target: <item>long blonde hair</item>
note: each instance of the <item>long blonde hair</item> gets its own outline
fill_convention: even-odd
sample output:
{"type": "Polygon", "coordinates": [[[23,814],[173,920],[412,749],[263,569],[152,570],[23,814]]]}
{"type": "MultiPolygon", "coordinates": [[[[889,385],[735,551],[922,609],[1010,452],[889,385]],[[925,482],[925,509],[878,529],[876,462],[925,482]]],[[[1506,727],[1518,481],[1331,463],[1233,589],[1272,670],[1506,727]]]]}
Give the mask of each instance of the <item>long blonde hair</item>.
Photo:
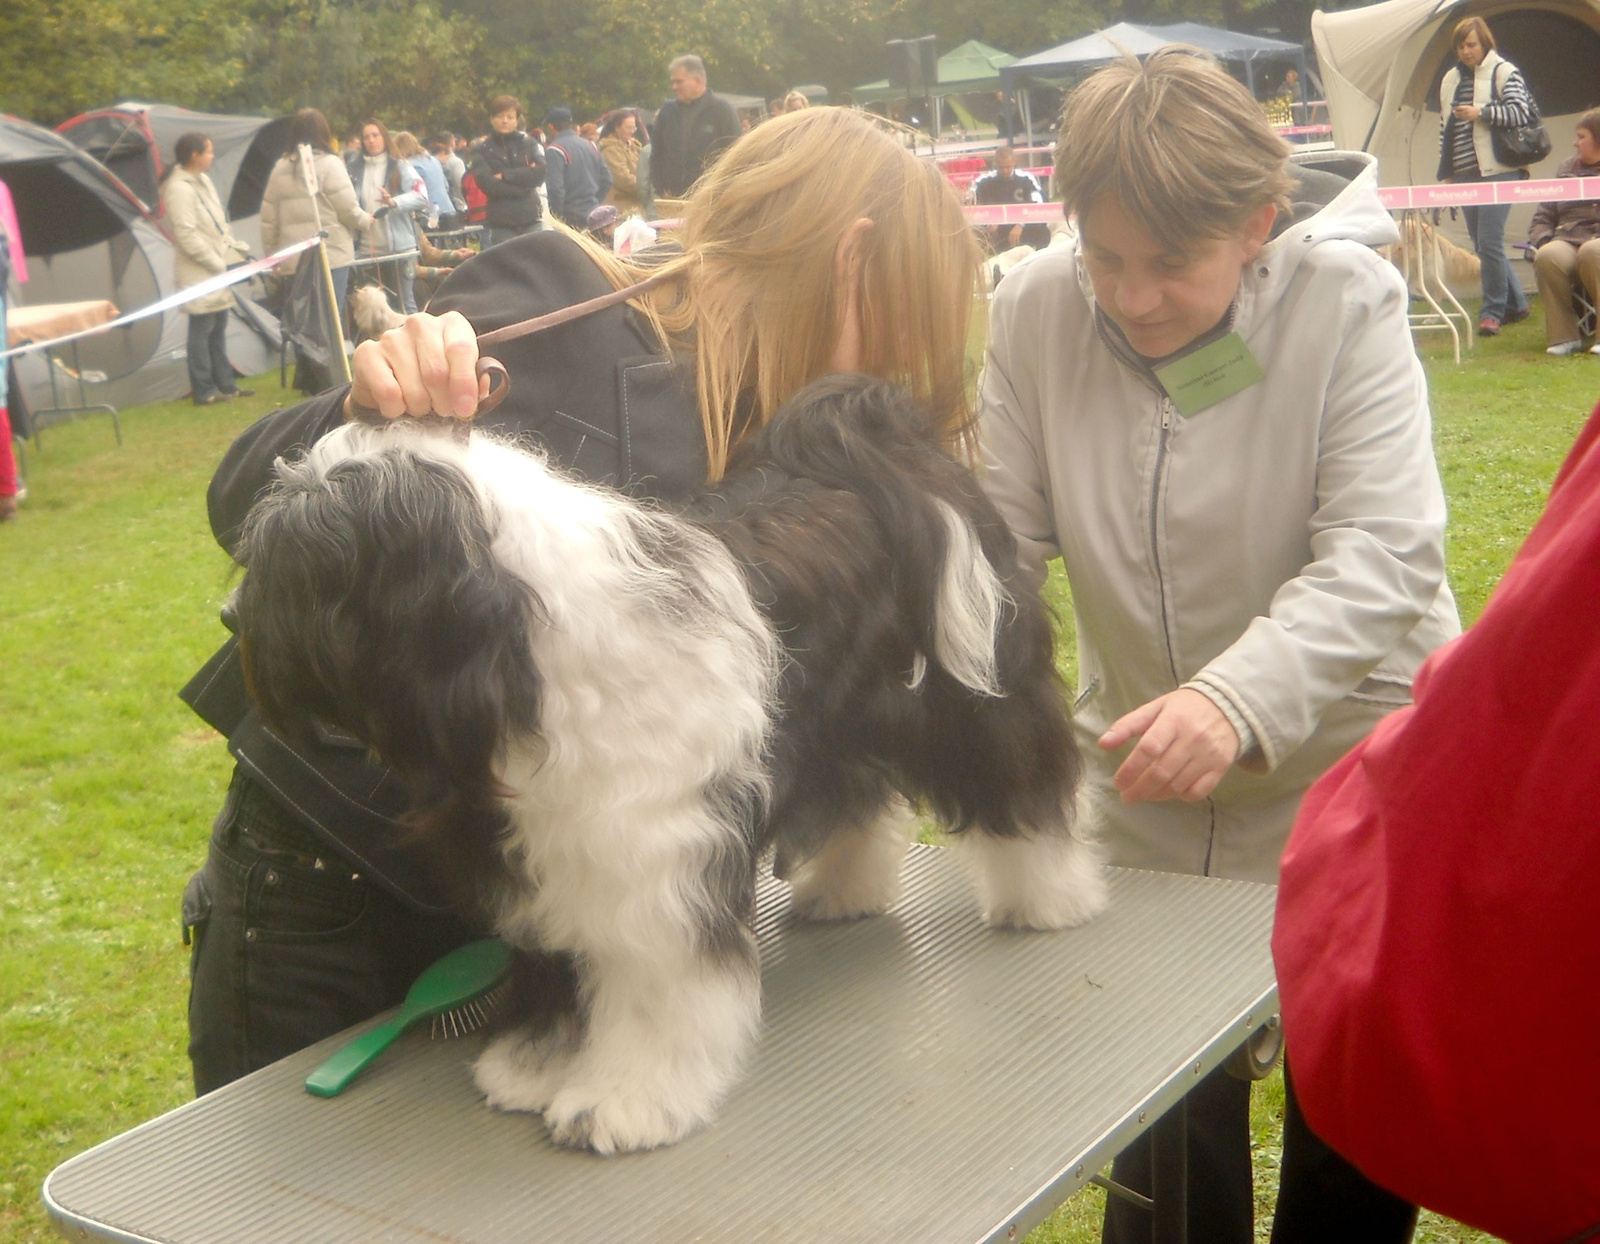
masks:
{"type": "Polygon", "coordinates": [[[639,302],[667,347],[693,354],[711,479],[720,478],[740,440],[766,423],[788,396],[828,372],[851,293],[836,276],[835,251],[848,230],[863,217],[872,223],[859,237],[854,295],[862,329],[861,371],[903,385],[933,412],[951,452],[970,449],[972,420],[966,373],[967,338],[981,253],[952,188],[934,165],[920,161],[872,123],[844,108],[811,108],[771,119],[738,140],[699,181],[687,202],[677,238],[683,253],[660,267],[645,269],[580,238],[617,289],[660,271],[675,277],[639,302]]]}

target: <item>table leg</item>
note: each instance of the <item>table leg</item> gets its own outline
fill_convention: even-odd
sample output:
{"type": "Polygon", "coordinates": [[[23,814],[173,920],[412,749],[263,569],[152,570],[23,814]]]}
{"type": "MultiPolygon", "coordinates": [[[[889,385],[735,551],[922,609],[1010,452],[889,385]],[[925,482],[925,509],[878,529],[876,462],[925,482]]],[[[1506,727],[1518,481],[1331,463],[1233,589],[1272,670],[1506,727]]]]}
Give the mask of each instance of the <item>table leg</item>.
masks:
{"type": "Polygon", "coordinates": [[[1153,1244],[1188,1244],[1187,1227],[1187,1136],[1188,1099],[1186,1095],[1154,1124],[1150,1133],[1152,1153],[1153,1244]]]}

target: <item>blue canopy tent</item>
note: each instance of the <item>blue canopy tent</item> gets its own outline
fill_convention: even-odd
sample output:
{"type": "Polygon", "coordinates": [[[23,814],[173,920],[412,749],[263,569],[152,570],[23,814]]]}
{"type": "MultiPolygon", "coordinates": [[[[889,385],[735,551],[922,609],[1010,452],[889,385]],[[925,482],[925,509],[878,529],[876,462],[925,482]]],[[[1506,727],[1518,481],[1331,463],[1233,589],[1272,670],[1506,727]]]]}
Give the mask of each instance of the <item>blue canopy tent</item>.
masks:
{"type": "MultiPolygon", "coordinates": [[[[1157,26],[1144,26],[1122,22],[1105,29],[1019,59],[999,69],[1002,89],[1010,96],[1034,86],[1064,87],[1072,84],[1094,68],[1128,53],[1141,58],[1171,44],[1185,44],[1201,48],[1223,62],[1242,65],[1245,82],[1254,95],[1256,84],[1255,66],[1259,62],[1292,62],[1299,71],[1302,92],[1307,79],[1306,52],[1300,44],[1186,22],[1157,26]]],[[[1031,141],[1031,117],[1024,93],[1024,115],[1031,141]]]]}

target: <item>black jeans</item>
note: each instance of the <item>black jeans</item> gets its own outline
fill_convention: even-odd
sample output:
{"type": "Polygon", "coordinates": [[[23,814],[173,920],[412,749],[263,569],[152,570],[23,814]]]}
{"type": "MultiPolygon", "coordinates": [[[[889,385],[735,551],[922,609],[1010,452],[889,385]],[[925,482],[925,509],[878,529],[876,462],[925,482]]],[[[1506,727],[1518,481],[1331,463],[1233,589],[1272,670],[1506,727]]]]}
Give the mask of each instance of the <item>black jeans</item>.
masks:
{"type": "Polygon", "coordinates": [[[192,935],[189,1050],[197,1093],[208,1092],[400,1002],[415,977],[432,961],[475,936],[453,916],[422,915],[356,871],[238,771],[215,825],[206,866],[191,879],[183,897],[185,936],[192,935]]]}
{"type": "Polygon", "coordinates": [[[1373,1183],[1311,1131],[1300,1110],[1287,1058],[1284,1067],[1286,1098],[1282,1168],[1272,1235],[1272,1244],[1342,1244],[1347,1241],[1361,1241],[1365,1244],[1404,1244],[1412,1239],[1418,1208],[1373,1183]]]}
{"type": "Polygon", "coordinates": [[[227,355],[226,338],[229,310],[208,313],[190,313],[187,338],[187,364],[193,400],[198,403],[216,394],[231,394],[237,390],[236,379],[227,355]]]}
{"type": "MultiPolygon", "coordinates": [[[[1254,1198],[1250,1144],[1249,1107],[1251,1084],[1234,1078],[1220,1066],[1199,1082],[1188,1096],[1187,1177],[1188,1234],[1192,1244],[1252,1244],[1254,1237],[1254,1198]]],[[[1114,1196],[1108,1196],[1103,1229],[1104,1244],[1149,1244],[1152,1238],[1152,1213],[1114,1196]]],[[[1147,1132],[1115,1158],[1110,1179],[1148,1197],[1153,1186],[1151,1138],[1147,1132]]]]}
{"type": "MultiPolygon", "coordinates": [[[[1280,1182],[1271,1238],[1274,1244],[1402,1244],[1410,1240],[1418,1211],[1370,1181],[1311,1132],[1300,1112],[1286,1061],[1285,1068],[1286,1109],[1280,1182]]],[[[1251,1085],[1218,1068],[1200,1082],[1188,1097],[1188,1233],[1191,1244],[1247,1244],[1254,1239],[1254,1199],[1250,1145],[1249,1104],[1251,1085]]],[[[1112,1196],[1107,1201],[1103,1239],[1107,1244],[1145,1244],[1152,1239],[1152,1214],[1112,1196]]],[[[1115,1158],[1111,1179],[1148,1196],[1152,1185],[1150,1137],[1146,1134],[1115,1158]]]]}

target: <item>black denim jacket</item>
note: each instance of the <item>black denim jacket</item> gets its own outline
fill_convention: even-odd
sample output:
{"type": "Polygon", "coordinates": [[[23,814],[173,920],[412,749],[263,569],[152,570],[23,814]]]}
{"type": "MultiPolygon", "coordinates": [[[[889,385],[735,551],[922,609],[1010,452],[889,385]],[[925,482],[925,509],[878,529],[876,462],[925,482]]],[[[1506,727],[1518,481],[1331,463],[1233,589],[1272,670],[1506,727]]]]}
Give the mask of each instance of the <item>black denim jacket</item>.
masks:
{"type": "MultiPolygon", "coordinates": [[[[705,482],[707,458],[690,367],[664,354],[645,320],[627,306],[617,306],[493,349],[513,379],[512,393],[483,423],[529,436],[546,448],[552,459],[591,480],[643,497],[679,502],[705,482]]],[[[407,805],[405,788],[392,771],[372,761],[361,741],[325,731],[314,745],[291,745],[263,722],[246,692],[236,641],[230,638],[178,694],[228,739],[231,753],[252,778],[356,866],[420,911],[442,910],[449,904],[426,857],[412,846],[400,819],[407,805]]],[[[497,246],[457,268],[427,307],[430,312],[461,311],[480,334],[609,292],[611,285],[575,243],[554,232],[538,232],[497,246]]],[[[278,457],[294,458],[341,422],[345,387],[273,414],[248,428],[229,449],[211,482],[207,499],[213,533],[231,555],[252,502],[270,485],[278,457]]]]}

